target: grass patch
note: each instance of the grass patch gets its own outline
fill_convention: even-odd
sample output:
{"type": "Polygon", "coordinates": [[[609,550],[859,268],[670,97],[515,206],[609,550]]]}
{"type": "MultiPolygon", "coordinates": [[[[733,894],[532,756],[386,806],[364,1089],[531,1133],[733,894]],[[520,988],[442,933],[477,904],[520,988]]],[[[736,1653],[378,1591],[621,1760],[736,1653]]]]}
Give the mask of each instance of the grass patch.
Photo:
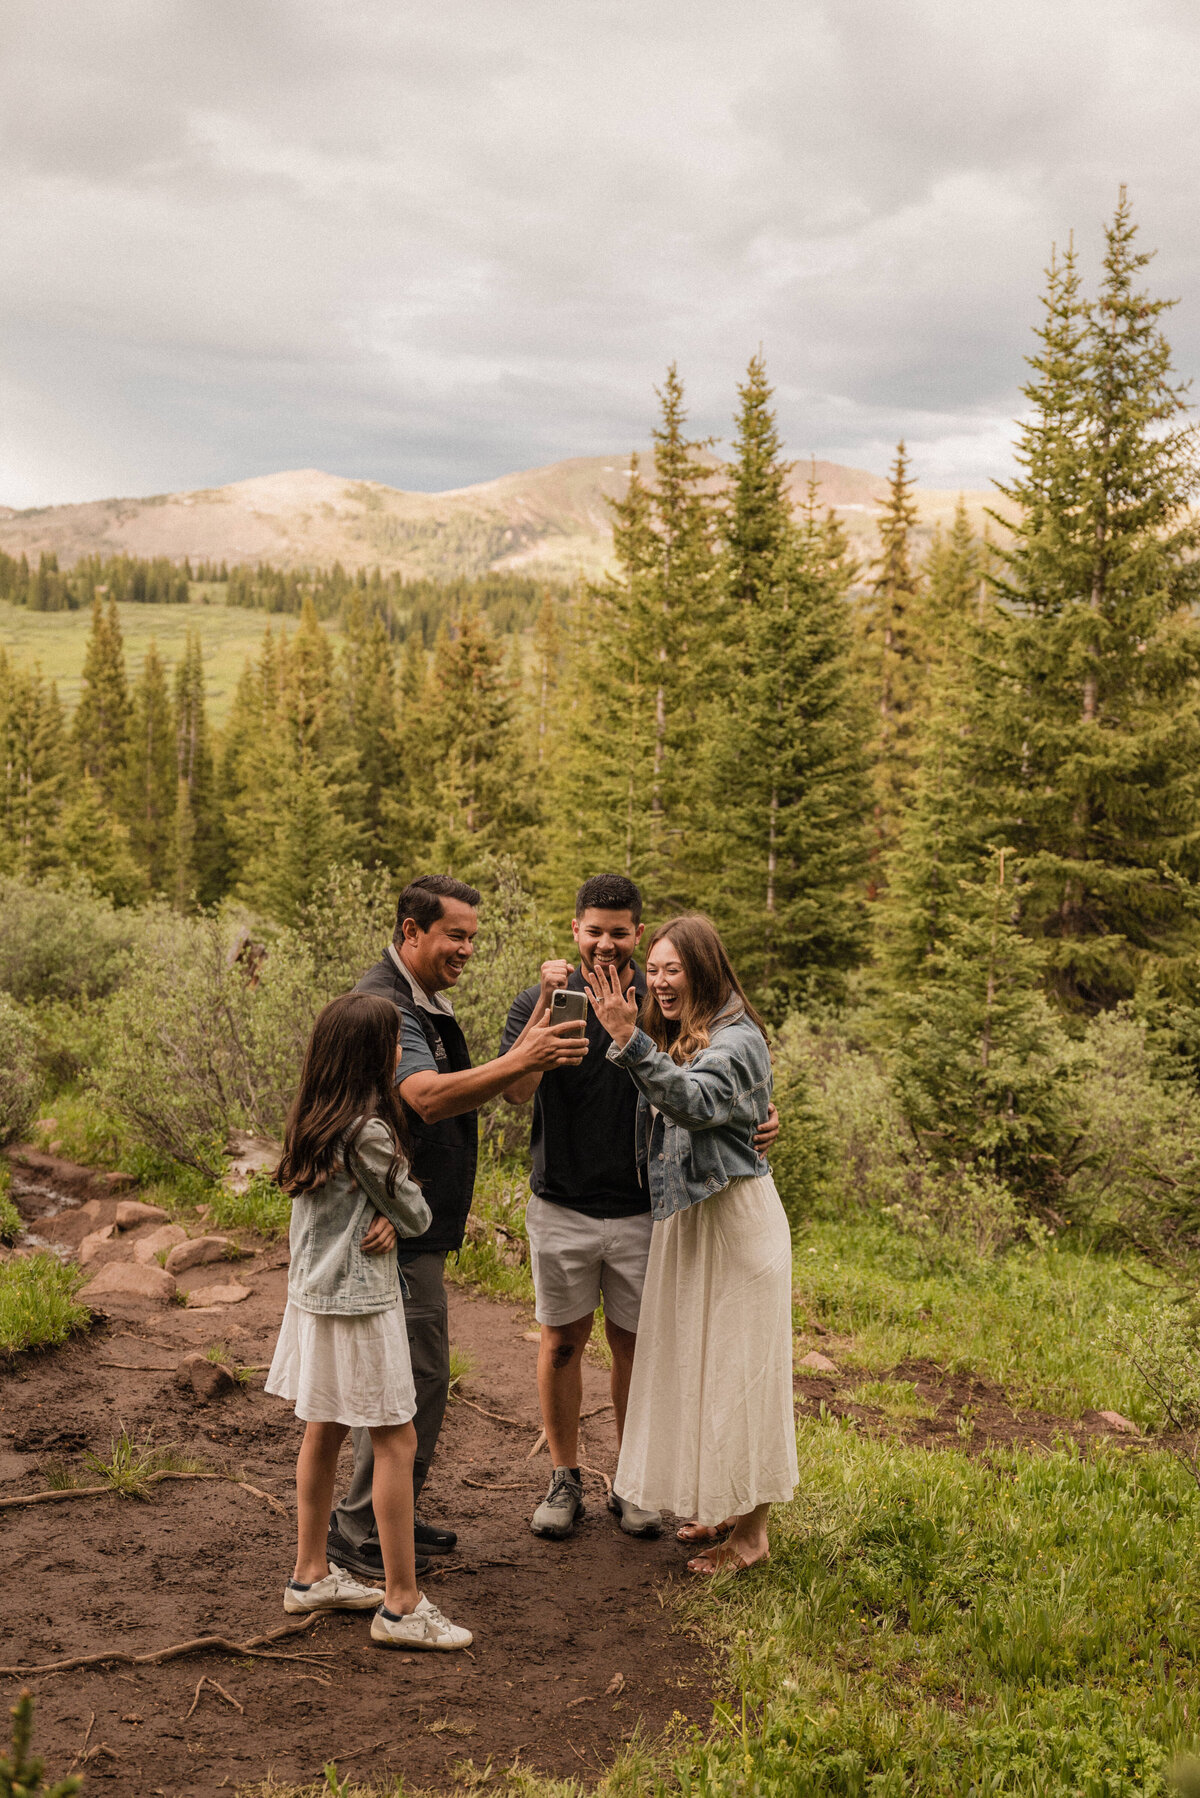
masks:
{"type": "Polygon", "coordinates": [[[179,1454],[171,1445],[156,1446],[151,1433],[139,1441],[130,1437],[123,1426],[119,1435],[111,1440],[108,1458],[104,1458],[89,1450],[85,1454],[85,1465],[91,1477],[125,1496],[144,1497],[148,1488],[149,1476],[161,1472],[206,1472],[202,1461],[179,1454]]]}
{"type": "Polygon", "coordinates": [[[843,1389],[839,1396],[853,1403],[871,1407],[896,1420],[930,1418],[936,1415],[936,1408],[921,1397],[914,1382],[878,1379],[864,1381],[852,1388],[843,1389]]]}
{"type": "Polygon", "coordinates": [[[0,1156],[0,1242],[7,1244],[14,1243],[23,1226],[21,1217],[10,1195],[11,1179],[11,1168],[7,1160],[0,1156]]]}
{"type": "MultiPolygon", "coordinates": [[[[206,1224],[224,1229],[246,1228],[269,1240],[287,1236],[291,1214],[291,1200],[265,1172],[253,1174],[242,1194],[236,1194],[221,1185],[206,1189],[205,1201],[208,1206],[206,1224]]],[[[229,1258],[237,1259],[236,1253],[229,1258]]]]}
{"type": "Polygon", "coordinates": [[[213,1342],[204,1351],[204,1355],[207,1360],[215,1365],[222,1366],[241,1384],[248,1384],[252,1377],[252,1370],[238,1362],[229,1346],[223,1342],[213,1342]]]}
{"type": "Polygon", "coordinates": [[[887,1223],[865,1217],[850,1222],[814,1224],[798,1242],[793,1266],[798,1330],[810,1317],[847,1342],[834,1358],[866,1372],[883,1371],[910,1360],[929,1359],[951,1372],[972,1372],[1001,1384],[1011,1402],[1076,1418],[1086,1408],[1114,1408],[1146,1425],[1153,1421],[1154,1407],[1132,1368],[1115,1354],[1107,1338],[1105,1319],[1112,1305],[1133,1322],[1149,1309],[1153,1295],[1129,1276],[1149,1273],[1142,1264],[1051,1242],[1045,1249],[1017,1248],[970,1271],[929,1272],[912,1241],[887,1223]]]}
{"type": "Polygon", "coordinates": [[[685,1597],[690,1621],[728,1655],[728,1676],[716,1730],[706,1741],[698,1732],[649,1791],[706,1795],[871,1794],[871,1798],[919,1794],[1079,1794],[1083,1798],[1141,1798],[1163,1792],[1170,1759],[1193,1745],[1200,1725],[1200,1538],[1196,1492],[1171,1456],[1107,1449],[1084,1461],[1071,1447],[1042,1456],[997,1452],[988,1463],[863,1438],[834,1422],[801,1425],[799,1497],[775,1512],[773,1559],[759,1574],[685,1597]]]}
{"type": "Polygon", "coordinates": [[[64,1263],[51,1253],[41,1252],[0,1264],[0,1355],[57,1346],[90,1323],[90,1310],[76,1296],[86,1276],[86,1270],[64,1263]]]}
{"type": "Polygon", "coordinates": [[[451,1346],[449,1356],[449,1371],[448,1396],[452,1403],[458,1395],[456,1390],[473,1372],[475,1365],[475,1358],[467,1351],[451,1346]]]}

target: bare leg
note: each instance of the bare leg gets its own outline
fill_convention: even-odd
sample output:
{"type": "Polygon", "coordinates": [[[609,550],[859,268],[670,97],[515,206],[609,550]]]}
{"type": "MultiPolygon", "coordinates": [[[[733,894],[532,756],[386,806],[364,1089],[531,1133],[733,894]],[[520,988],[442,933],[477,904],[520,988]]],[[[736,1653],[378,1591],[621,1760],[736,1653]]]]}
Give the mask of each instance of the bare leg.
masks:
{"type": "Polygon", "coordinates": [[[538,1355],[537,1378],[540,1408],[552,1462],[555,1467],[576,1467],[578,1463],[579,1419],[582,1401],[582,1356],[592,1330],[593,1312],[565,1326],[542,1325],[538,1355]]]}
{"type": "Polygon", "coordinates": [[[308,1422],[297,1461],[296,1478],[298,1513],[298,1550],[293,1578],[300,1584],[311,1584],[325,1578],[329,1572],[326,1548],[329,1515],[333,1500],[338,1454],[348,1431],[347,1426],[334,1422],[308,1422]]]}
{"type": "Polygon", "coordinates": [[[764,1503],[736,1519],[733,1530],[727,1541],[688,1561],[689,1571],[702,1574],[713,1574],[725,1566],[738,1570],[769,1558],[769,1549],[767,1528],[770,1506],[764,1503]]]}
{"type": "Polygon", "coordinates": [[[636,1342],[636,1333],[618,1326],[605,1317],[605,1333],[612,1355],[611,1388],[617,1435],[618,1454],[620,1450],[625,1423],[636,1342]]]}
{"type": "Polygon", "coordinates": [[[401,1425],[372,1428],[370,1434],[374,1460],[372,1503],[385,1569],[385,1603],[389,1611],[399,1615],[414,1611],[420,1597],[415,1578],[413,1471],[418,1439],[412,1422],[401,1425]]]}

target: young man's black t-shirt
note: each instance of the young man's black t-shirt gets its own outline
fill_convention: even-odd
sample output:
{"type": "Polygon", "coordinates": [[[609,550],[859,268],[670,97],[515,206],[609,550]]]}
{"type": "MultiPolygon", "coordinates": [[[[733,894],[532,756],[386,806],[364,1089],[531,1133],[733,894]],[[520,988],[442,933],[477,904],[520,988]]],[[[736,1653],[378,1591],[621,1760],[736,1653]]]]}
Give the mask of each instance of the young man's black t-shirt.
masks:
{"type": "MultiPolygon", "coordinates": [[[[606,1059],[611,1039],[589,1006],[586,1023],[589,1053],[577,1067],[563,1067],[544,1071],[533,1101],[531,1190],[541,1198],[598,1219],[632,1216],[650,1210],[649,1194],[638,1182],[635,1139],[637,1090],[628,1074],[606,1059]]],[[[520,993],[510,1008],[499,1052],[506,1053],[524,1029],[537,1003],[540,987],[533,986],[520,993]]],[[[566,989],[578,992],[587,991],[578,969],[571,972],[566,989]]],[[[645,993],[644,975],[634,966],[634,984],[639,1000],[645,993]]]]}

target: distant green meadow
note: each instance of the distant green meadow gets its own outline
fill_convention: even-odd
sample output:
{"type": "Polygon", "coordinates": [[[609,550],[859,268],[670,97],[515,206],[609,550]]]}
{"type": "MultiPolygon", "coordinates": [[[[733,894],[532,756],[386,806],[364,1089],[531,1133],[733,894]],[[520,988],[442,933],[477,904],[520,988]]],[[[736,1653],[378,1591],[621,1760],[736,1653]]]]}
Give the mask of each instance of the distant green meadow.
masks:
{"type": "MultiPolygon", "coordinates": [[[[188,628],[201,633],[210,721],[217,728],[225,723],[245,660],[256,655],[267,627],[290,634],[298,627],[299,618],[224,605],[224,589],[195,585],[189,605],[118,603],[129,677],[137,677],[149,642],[155,641],[161,657],[171,667],[181,657],[188,628]]],[[[78,700],[90,620],[89,610],[39,612],[0,601],[0,645],[20,667],[39,666],[46,677],[56,682],[66,710],[72,711],[78,700]]]]}

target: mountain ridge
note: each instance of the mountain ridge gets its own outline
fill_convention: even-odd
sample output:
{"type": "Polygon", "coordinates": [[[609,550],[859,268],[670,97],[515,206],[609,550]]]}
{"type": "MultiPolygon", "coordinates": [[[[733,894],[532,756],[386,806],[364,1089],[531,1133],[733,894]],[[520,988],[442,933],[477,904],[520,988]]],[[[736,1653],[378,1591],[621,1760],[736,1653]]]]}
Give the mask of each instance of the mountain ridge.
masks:
{"type": "MultiPolygon", "coordinates": [[[[18,510],[0,506],[0,549],[17,556],[54,552],[64,567],[89,554],[165,557],[178,562],[270,563],[288,569],[341,564],[350,570],[374,566],[412,578],[453,578],[502,571],[559,579],[602,575],[611,560],[611,525],[606,500],[621,497],[628,483],[630,457],[575,457],[439,493],[414,492],[314,469],[282,471],[212,488],[18,510]]],[[[874,551],[876,517],[888,490],[886,477],[820,459],[795,464],[788,480],[793,503],[801,504],[811,476],[816,480],[820,505],[837,510],[860,554],[874,551]]],[[[927,538],[937,524],[948,524],[958,497],[953,491],[917,489],[918,537],[927,538]]],[[[996,495],[968,491],[963,496],[976,529],[982,529],[985,506],[996,504],[996,495]]],[[[652,480],[654,458],[646,456],[641,465],[652,480]]],[[[715,487],[724,467],[713,457],[715,487]]]]}

